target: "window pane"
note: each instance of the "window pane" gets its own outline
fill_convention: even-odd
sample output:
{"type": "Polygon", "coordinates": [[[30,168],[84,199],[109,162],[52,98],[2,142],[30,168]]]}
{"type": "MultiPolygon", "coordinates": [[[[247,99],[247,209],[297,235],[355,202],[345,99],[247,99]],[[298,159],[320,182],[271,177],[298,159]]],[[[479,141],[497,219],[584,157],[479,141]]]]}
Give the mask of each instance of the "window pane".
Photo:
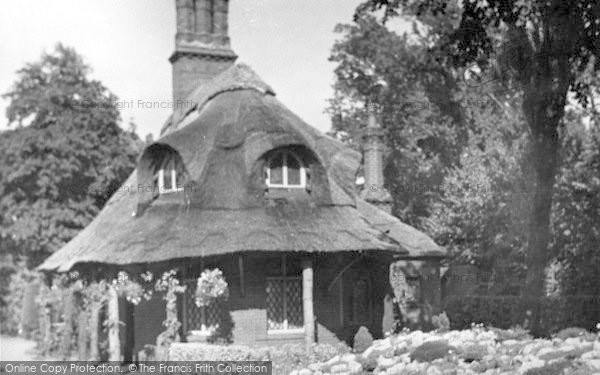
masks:
{"type": "Polygon", "coordinates": [[[184,188],[185,181],[184,177],[184,173],[181,171],[177,171],[176,178],[177,189],[178,188],[184,188]]]}
{"type": "Polygon", "coordinates": [[[285,283],[286,310],[289,329],[297,329],[303,327],[303,313],[302,290],[302,280],[299,278],[295,279],[288,279],[285,283]]]}
{"type": "Polygon", "coordinates": [[[164,190],[169,190],[173,189],[172,182],[172,170],[170,169],[165,169],[163,173],[163,186],[164,190]]]}
{"type": "Polygon", "coordinates": [[[283,298],[284,298],[283,291],[284,285],[283,280],[277,279],[272,280],[267,280],[266,291],[267,322],[267,328],[270,330],[277,330],[284,329],[284,321],[283,298]]]}
{"type": "Polygon", "coordinates": [[[272,279],[267,279],[266,288],[267,326],[268,330],[301,329],[303,325],[302,284],[301,278],[274,278],[272,279]]]}
{"type": "Polygon", "coordinates": [[[278,154],[271,160],[270,165],[270,184],[283,184],[283,154],[278,154]]]}
{"type": "Polygon", "coordinates": [[[220,323],[222,315],[227,313],[226,308],[221,301],[218,300],[211,303],[207,306],[197,306],[195,302],[195,293],[197,282],[196,280],[186,280],[185,284],[187,287],[183,295],[184,301],[184,308],[186,312],[186,330],[200,330],[204,324],[204,326],[210,329],[216,329],[220,323]]]}
{"type": "Polygon", "coordinates": [[[301,182],[300,177],[300,164],[296,158],[291,155],[288,155],[287,160],[287,168],[288,176],[287,174],[288,181],[288,185],[300,185],[301,182]]]}
{"type": "Polygon", "coordinates": [[[153,197],[157,196],[160,192],[159,191],[159,172],[155,172],[157,173],[153,176],[152,191],[153,197]]]}

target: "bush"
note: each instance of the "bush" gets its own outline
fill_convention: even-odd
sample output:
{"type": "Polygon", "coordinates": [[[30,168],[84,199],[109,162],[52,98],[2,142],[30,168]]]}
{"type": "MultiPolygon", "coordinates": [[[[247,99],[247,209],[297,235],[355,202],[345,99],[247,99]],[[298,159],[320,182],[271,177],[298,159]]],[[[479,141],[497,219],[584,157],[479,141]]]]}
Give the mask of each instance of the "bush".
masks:
{"type": "Polygon", "coordinates": [[[571,327],[560,330],[554,337],[564,340],[568,338],[572,338],[586,336],[588,332],[588,331],[582,328],[578,327],[571,327]]]}
{"type": "MultiPolygon", "coordinates": [[[[10,282],[8,288],[8,294],[5,298],[6,303],[5,310],[4,319],[1,324],[3,333],[11,335],[16,335],[22,333],[22,320],[24,312],[23,306],[25,299],[25,295],[29,284],[39,282],[41,276],[37,272],[29,270],[23,266],[23,267],[10,276],[10,282]]],[[[31,311],[27,311],[28,315],[31,311]]]]}
{"type": "Polygon", "coordinates": [[[40,308],[36,301],[37,295],[39,294],[40,286],[39,282],[33,282],[28,284],[24,293],[22,305],[21,327],[24,335],[30,337],[38,330],[39,326],[40,308]]]}
{"type": "Polygon", "coordinates": [[[444,311],[440,314],[432,317],[432,323],[435,328],[438,332],[446,332],[450,330],[450,322],[448,317],[446,313],[444,311]]]}
{"type": "Polygon", "coordinates": [[[490,329],[497,335],[497,341],[515,340],[519,341],[520,340],[530,340],[532,337],[529,332],[529,331],[524,329],[518,326],[508,329],[504,329],[494,328],[490,329]]]}
{"type": "Polygon", "coordinates": [[[309,363],[323,362],[328,360],[336,355],[344,354],[349,352],[349,348],[343,345],[336,346],[325,344],[318,344],[314,346],[311,354],[307,357],[305,350],[304,344],[288,344],[277,347],[270,347],[254,348],[238,345],[217,345],[202,343],[174,343],[169,347],[168,358],[169,361],[196,361],[200,359],[204,361],[272,361],[273,371],[273,375],[278,375],[289,374],[291,371],[305,367],[309,363]]]}
{"type": "Polygon", "coordinates": [[[169,347],[168,358],[169,361],[195,361],[201,358],[203,361],[222,361],[267,360],[268,356],[267,350],[252,349],[248,347],[236,345],[229,345],[229,346],[198,343],[174,343],[169,347]]]}
{"type": "Polygon", "coordinates": [[[440,340],[438,341],[434,341],[426,342],[416,348],[411,352],[410,356],[411,360],[421,362],[429,362],[446,357],[449,354],[458,350],[455,347],[450,345],[444,340],[440,340]]]}
{"type": "Polygon", "coordinates": [[[0,333],[5,334],[11,334],[16,333],[17,329],[15,325],[15,332],[11,332],[12,327],[6,324],[11,317],[9,310],[9,288],[11,277],[17,271],[17,267],[13,262],[12,258],[8,256],[0,257],[0,323],[0,333]]]}
{"type": "MultiPolygon", "coordinates": [[[[448,314],[451,324],[451,328],[459,330],[468,328],[473,323],[482,323],[486,325],[505,329],[518,325],[523,325],[528,321],[527,310],[533,303],[517,296],[490,296],[473,295],[469,296],[450,296],[444,300],[444,310],[448,314]]],[[[544,297],[534,302],[541,305],[542,333],[546,336],[563,328],[574,326],[580,326],[591,331],[597,323],[597,316],[600,316],[600,300],[594,296],[570,296],[568,297],[544,297]]]]}
{"type": "Polygon", "coordinates": [[[470,345],[463,349],[460,353],[460,357],[466,362],[481,361],[487,353],[487,347],[482,345],[470,345]]]}

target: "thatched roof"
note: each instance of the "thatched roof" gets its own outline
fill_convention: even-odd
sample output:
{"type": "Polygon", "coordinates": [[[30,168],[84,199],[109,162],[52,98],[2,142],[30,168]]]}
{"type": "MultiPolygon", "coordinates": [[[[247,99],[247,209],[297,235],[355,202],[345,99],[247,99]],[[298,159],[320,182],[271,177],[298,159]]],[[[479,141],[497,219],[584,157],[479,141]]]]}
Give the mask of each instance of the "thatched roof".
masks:
{"type": "Polygon", "coordinates": [[[176,259],[255,251],[333,252],[346,251],[382,251],[403,256],[440,256],[444,253],[429,237],[358,198],[355,186],[356,173],[361,159],[358,153],[311,127],[278,102],[272,90],[245,65],[235,65],[190,95],[190,100],[194,105],[175,112],[163,129],[161,137],[142,154],[138,167],[90,225],[40,266],[42,270],[67,271],[79,263],[98,263],[118,265],[159,262],[176,259]],[[306,163],[310,164],[312,185],[310,195],[304,192],[287,196],[283,199],[266,199],[263,174],[264,155],[277,147],[297,147],[306,153],[306,163]],[[161,195],[157,198],[138,189],[151,183],[152,154],[159,147],[167,147],[179,155],[185,167],[189,183],[183,193],[161,195]]]}

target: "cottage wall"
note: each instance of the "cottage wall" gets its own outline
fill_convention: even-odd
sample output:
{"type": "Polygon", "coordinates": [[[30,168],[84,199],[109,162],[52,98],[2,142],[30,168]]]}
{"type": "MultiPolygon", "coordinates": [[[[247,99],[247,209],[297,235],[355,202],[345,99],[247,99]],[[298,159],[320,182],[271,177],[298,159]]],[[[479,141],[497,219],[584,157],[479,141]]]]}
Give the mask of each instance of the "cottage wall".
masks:
{"type": "MultiPolygon", "coordinates": [[[[384,332],[392,327],[384,327],[384,321],[391,322],[391,316],[385,317],[385,313],[391,314],[391,308],[384,308],[386,299],[390,304],[392,293],[389,282],[389,264],[385,260],[366,257],[357,253],[339,254],[315,255],[313,259],[315,272],[314,294],[315,330],[317,342],[333,344],[343,342],[352,345],[353,336],[361,325],[366,326],[375,338],[382,337],[384,332]],[[357,281],[368,280],[367,302],[358,304],[352,300],[357,298],[355,290],[357,281]],[[361,311],[362,316],[354,316],[357,312],[352,310],[364,305],[368,306],[368,310],[361,311]]],[[[266,287],[267,277],[282,277],[281,254],[259,255],[247,254],[223,257],[202,263],[190,263],[188,269],[188,278],[197,277],[203,269],[217,267],[222,270],[229,285],[230,295],[228,302],[229,316],[233,325],[231,336],[235,344],[254,346],[272,346],[287,343],[304,343],[304,332],[288,334],[280,333],[275,334],[267,332],[267,298],[266,287]],[[240,255],[242,259],[243,276],[240,275],[240,255]]],[[[163,329],[162,322],[165,318],[165,304],[161,296],[156,295],[149,301],[142,301],[135,309],[135,354],[144,349],[145,344],[155,344],[156,337],[163,329]]],[[[286,276],[301,276],[301,254],[286,254],[286,276]]],[[[196,341],[205,341],[207,337],[197,336],[185,336],[183,340],[196,341]]],[[[180,320],[184,320],[184,305],[180,304],[180,320]]]]}
{"type": "Polygon", "coordinates": [[[166,318],[166,303],[163,299],[163,295],[156,292],[149,301],[143,299],[134,309],[134,356],[144,349],[145,345],[156,345],[156,338],[164,329],[162,323],[166,318]]]}

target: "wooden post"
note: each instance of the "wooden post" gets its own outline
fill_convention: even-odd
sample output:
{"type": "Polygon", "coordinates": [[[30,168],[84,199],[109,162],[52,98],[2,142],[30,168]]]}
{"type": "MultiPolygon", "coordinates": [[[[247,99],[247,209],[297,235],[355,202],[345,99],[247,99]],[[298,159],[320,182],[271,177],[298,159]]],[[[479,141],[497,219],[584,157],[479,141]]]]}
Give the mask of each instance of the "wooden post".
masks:
{"type": "Polygon", "coordinates": [[[134,328],[135,330],[135,305],[129,301],[125,300],[124,304],[125,308],[125,314],[126,318],[125,325],[125,341],[123,347],[123,359],[125,362],[129,362],[133,361],[134,357],[135,335],[134,328]]]}
{"type": "Polygon", "coordinates": [[[305,336],[306,347],[307,355],[310,355],[315,339],[315,326],[314,321],[313,298],[313,269],[312,258],[307,258],[302,261],[303,299],[303,312],[305,336]]]}
{"type": "Polygon", "coordinates": [[[90,346],[89,361],[98,361],[100,360],[98,343],[99,345],[99,318],[101,307],[101,303],[97,301],[92,301],[90,308],[89,326],[90,330],[90,346]]]}
{"type": "Polygon", "coordinates": [[[117,292],[114,286],[109,286],[108,291],[108,331],[109,353],[109,361],[121,361],[121,349],[119,333],[119,300],[117,292]]]}
{"type": "Polygon", "coordinates": [[[48,354],[50,347],[52,334],[51,309],[49,304],[41,307],[40,324],[41,329],[43,333],[42,351],[41,349],[42,354],[48,354]]]}
{"type": "Polygon", "coordinates": [[[61,355],[62,359],[66,360],[70,358],[71,354],[71,343],[73,332],[73,323],[75,312],[75,299],[71,290],[65,298],[64,311],[64,328],[62,333],[61,342],[61,355]]]}
{"type": "Polygon", "coordinates": [[[85,308],[82,294],[77,296],[78,310],[78,336],[77,340],[78,356],[79,361],[87,361],[88,327],[88,312],[85,308]]]}

